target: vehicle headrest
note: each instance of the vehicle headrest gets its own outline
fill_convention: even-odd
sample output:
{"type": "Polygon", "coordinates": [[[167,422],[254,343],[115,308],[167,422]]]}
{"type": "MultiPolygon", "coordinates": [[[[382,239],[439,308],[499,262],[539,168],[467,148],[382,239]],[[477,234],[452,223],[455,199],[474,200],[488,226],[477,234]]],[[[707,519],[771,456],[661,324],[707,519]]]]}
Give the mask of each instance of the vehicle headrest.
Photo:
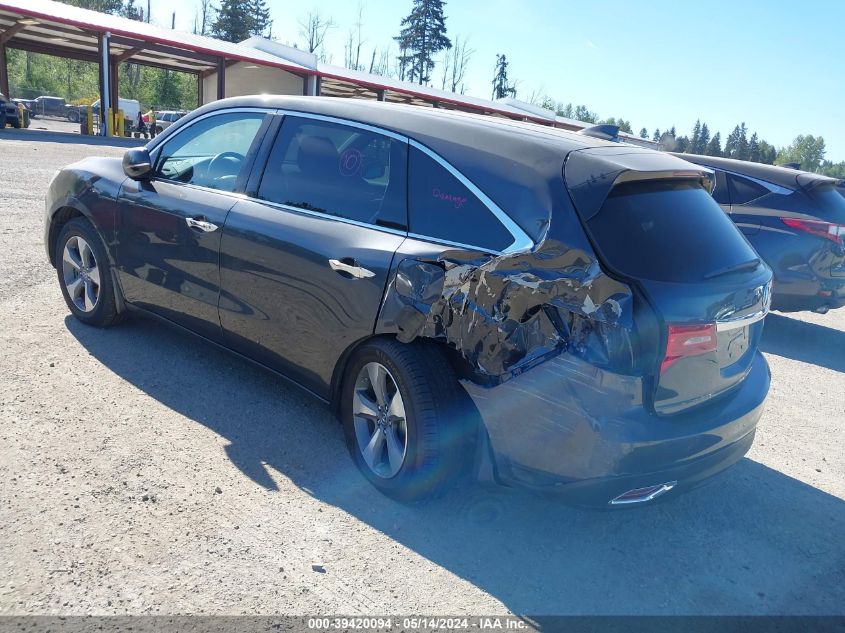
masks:
{"type": "Polygon", "coordinates": [[[305,136],[300,139],[297,161],[301,173],[318,177],[325,177],[328,173],[337,173],[338,152],[330,139],[320,136],[305,136]]]}

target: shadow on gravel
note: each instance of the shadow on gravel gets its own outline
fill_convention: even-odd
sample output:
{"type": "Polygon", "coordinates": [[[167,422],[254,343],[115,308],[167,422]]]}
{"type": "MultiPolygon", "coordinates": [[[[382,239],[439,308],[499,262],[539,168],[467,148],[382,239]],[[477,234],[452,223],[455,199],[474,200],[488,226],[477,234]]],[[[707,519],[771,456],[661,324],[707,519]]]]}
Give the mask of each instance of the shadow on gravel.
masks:
{"type": "Polygon", "coordinates": [[[821,325],[776,314],[769,314],[766,319],[760,349],[765,352],[845,373],[845,332],[821,325]]]}
{"type": "MultiPolygon", "coordinates": [[[[845,603],[845,502],[747,458],[712,484],[660,505],[619,512],[587,512],[565,507],[557,500],[504,489],[488,490],[469,484],[432,503],[414,506],[399,505],[376,493],[356,471],[346,452],[342,430],[326,408],[269,373],[156,322],[135,318],[118,328],[103,330],[89,328],[68,317],[66,327],[94,357],[127,381],[175,411],[211,429],[231,442],[226,451],[234,466],[258,485],[272,491],[277,488],[267,469],[277,470],[317,499],[337,507],[496,598],[514,613],[551,614],[840,614],[845,603]]],[[[396,577],[412,582],[413,570],[399,570],[396,577]]],[[[355,548],[354,536],[338,535],[355,548]]]]}

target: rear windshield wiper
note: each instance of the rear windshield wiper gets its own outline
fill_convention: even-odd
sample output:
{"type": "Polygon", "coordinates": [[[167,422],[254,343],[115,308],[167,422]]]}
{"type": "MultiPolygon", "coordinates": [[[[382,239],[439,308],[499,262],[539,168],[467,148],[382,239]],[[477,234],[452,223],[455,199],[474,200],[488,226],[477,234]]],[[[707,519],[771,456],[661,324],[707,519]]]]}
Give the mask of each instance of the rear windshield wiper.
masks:
{"type": "Polygon", "coordinates": [[[760,265],[761,261],[758,257],[748,261],[718,269],[705,275],[703,279],[711,279],[716,277],[725,275],[746,270],[755,270],[760,265]]]}

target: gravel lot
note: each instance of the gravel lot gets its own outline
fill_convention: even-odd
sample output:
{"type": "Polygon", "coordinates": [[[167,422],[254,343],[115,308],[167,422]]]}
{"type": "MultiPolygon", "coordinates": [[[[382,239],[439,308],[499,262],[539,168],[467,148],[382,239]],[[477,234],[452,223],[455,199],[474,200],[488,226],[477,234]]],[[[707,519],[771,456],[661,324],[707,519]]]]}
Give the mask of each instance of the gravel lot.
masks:
{"type": "Polygon", "coordinates": [[[89,154],[120,156],[124,148],[47,141],[48,135],[0,134],[0,608],[0,614],[421,614],[561,613],[570,614],[844,614],[845,606],[845,309],[827,314],[771,315],[763,345],[773,373],[772,388],[756,443],[748,457],[716,484],[658,506],[623,512],[589,514],[522,493],[468,487],[424,507],[404,507],[379,496],[357,473],[345,451],[341,428],[321,405],[267,373],[160,324],[135,317],[111,331],[88,328],[70,318],[42,246],[42,199],[56,169],[89,154]]]}

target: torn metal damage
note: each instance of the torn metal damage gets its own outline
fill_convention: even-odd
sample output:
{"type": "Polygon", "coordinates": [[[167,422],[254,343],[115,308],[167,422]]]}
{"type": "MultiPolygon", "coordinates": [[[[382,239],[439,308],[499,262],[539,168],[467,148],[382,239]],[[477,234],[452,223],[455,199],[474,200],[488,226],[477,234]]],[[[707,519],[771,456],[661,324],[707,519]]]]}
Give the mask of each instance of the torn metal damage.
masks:
{"type": "Polygon", "coordinates": [[[472,368],[472,381],[489,386],[496,385],[567,350],[583,354],[593,345],[599,355],[608,353],[602,349],[612,331],[627,331],[631,324],[632,294],[628,286],[604,274],[594,256],[582,249],[567,246],[556,240],[546,240],[533,251],[495,256],[479,252],[453,250],[444,252],[435,260],[408,258],[401,261],[386,296],[384,313],[392,314],[399,341],[409,342],[420,336],[445,342],[458,351],[472,368]]]}
{"type": "Polygon", "coordinates": [[[546,231],[533,250],[493,256],[479,251],[447,250],[432,258],[416,257],[401,259],[387,293],[382,314],[392,321],[398,339],[405,343],[422,336],[445,342],[467,360],[472,381],[489,387],[499,384],[567,350],[598,367],[624,374],[632,372],[633,293],[629,285],[605,273],[572,208],[583,221],[597,213],[614,185],[639,179],[694,178],[709,187],[711,172],[670,156],[636,148],[612,146],[574,150],[566,156],[559,176],[546,182],[552,207],[546,231]]]}

